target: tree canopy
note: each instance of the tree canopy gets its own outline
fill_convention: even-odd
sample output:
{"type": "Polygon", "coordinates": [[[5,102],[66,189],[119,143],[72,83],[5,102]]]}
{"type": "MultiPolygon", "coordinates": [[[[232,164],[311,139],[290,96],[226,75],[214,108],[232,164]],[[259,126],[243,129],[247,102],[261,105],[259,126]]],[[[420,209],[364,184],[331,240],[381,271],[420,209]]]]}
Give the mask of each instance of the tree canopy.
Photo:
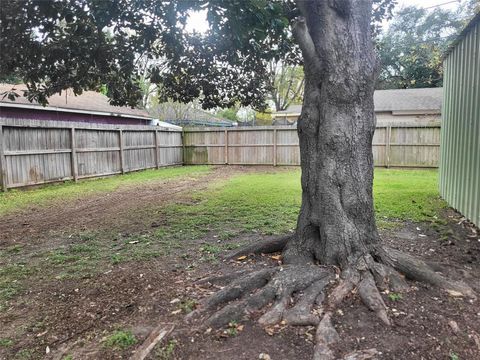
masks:
{"type": "MultiPolygon", "coordinates": [[[[202,108],[229,107],[238,104],[262,109],[268,92],[268,62],[282,59],[288,63],[301,64],[300,50],[293,40],[290,26],[291,20],[298,16],[298,8],[293,0],[228,0],[163,1],[151,0],[87,0],[53,1],[27,0],[2,3],[0,51],[2,55],[0,66],[0,79],[20,79],[28,85],[28,99],[46,103],[48,96],[70,87],[78,95],[84,90],[98,89],[105,85],[112,104],[134,106],[142,102],[141,79],[146,76],[152,84],[160,84],[162,98],[187,103],[199,97],[202,108]],[[185,32],[189,11],[206,10],[210,29],[203,34],[185,32]],[[144,59],[163,59],[161,67],[144,59]]],[[[379,19],[391,9],[393,2],[389,0],[375,0],[375,18],[379,19]]]]}

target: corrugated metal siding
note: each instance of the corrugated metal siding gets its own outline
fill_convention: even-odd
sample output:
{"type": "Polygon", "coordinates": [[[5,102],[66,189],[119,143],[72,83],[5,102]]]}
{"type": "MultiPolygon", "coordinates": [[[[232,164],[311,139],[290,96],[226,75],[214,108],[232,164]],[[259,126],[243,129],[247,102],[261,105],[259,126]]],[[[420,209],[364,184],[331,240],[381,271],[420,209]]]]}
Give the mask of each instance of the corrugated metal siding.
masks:
{"type": "Polygon", "coordinates": [[[477,22],[449,54],[444,62],[444,94],[441,136],[440,183],[440,192],[443,198],[453,207],[478,226],[480,226],[480,22],[477,22]]]}

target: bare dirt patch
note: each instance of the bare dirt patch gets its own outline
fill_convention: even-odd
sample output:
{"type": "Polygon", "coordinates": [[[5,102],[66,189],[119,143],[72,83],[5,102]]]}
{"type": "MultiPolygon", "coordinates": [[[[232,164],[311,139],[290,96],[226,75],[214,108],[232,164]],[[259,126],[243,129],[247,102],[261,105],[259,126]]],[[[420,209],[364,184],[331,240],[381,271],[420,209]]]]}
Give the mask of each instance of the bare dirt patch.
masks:
{"type": "MultiPolygon", "coordinates": [[[[105,266],[102,262],[85,264],[98,268],[79,276],[61,277],[55,266],[46,266],[43,258],[54,246],[51,241],[68,243],[71,239],[63,234],[100,229],[133,234],[142,232],[146,227],[161,226],[162,218],[158,214],[146,216],[153,208],[174,202],[189,202],[191,190],[203,190],[214,182],[244,171],[271,171],[271,168],[218,167],[207,175],[198,178],[148,184],[140,187],[120,189],[113,193],[71,201],[60,201],[45,207],[32,209],[0,218],[2,265],[14,266],[11,272],[25,271],[22,285],[0,313],[0,359],[64,359],[71,355],[73,359],[127,359],[157,325],[162,323],[175,325],[174,331],[152,351],[149,359],[259,359],[262,353],[273,359],[310,359],[313,353],[314,328],[281,326],[264,329],[251,319],[231,324],[225,328],[197,331],[196,327],[183,322],[184,316],[195,307],[195,303],[217,288],[196,285],[197,280],[214,274],[240,270],[258,269],[279,261],[269,256],[249,257],[243,260],[222,261],[223,252],[210,261],[198,261],[201,246],[218,244],[216,234],[176,247],[169,253],[153,258],[127,261],[105,266]],[[125,348],[109,346],[107,339],[117,330],[130,330],[137,342],[125,348]]],[[[380,352],[379,359],[480,359],[480,308],[463,297],[453,297],[440,290],[410,281],[411,289],[400,297],[382,293],[394,326],[388,328],[361,304],[354,292],[332,319],[343,341],[335,350],[343,355],[353,350],[375,347],[380,352]]],[[[457,213],[446,211],[437,223],[403,223],[399,229],[382,232],[383,238],[390,246],[421,256],[425,260],[442,264],[440,268],[452,277],[461,279],[480,292],[480,238],[457,213]]],[[[245,234],[227,241],[232,244],[257,240],[260,236],[255,234],[245,234]]],[[[51,261],[62,261],[60,265],[68,265],[70,259],[57,256],[51,261]]]]}
{"type": "Polygon", "coordinates": [[[97,193],[84,196],[77,200],[55,201],[46,206],[33,206],[25,210],[8,215],[2,217],[0,222],[1,246],[29,243],[37,239],[50,237],[50,233],[66,229],[70,231],[77,230],[87,230],[112,227],[134,231],[145,225],[143,219],[151,218],[148,213],[151,207],[161,205],[174,198],[178,199],[182,194],[195,190],[205,189],[210,184],[244,170],[240,167],[222,168],[216,167],[209,174],[192,177],[185,177],[173,180],[151,181],[140,186],[126,186],[112,192],[97,193]]]}

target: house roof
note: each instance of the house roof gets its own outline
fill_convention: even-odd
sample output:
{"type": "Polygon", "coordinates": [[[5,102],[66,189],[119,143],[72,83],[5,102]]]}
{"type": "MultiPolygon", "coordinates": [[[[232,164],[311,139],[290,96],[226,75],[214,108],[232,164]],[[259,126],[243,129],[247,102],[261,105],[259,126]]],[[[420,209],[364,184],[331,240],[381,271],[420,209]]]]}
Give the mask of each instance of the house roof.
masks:
{"type": "Polygon", "coordinates": [[[460,42],[464,39],[471,30],[472,29],[478,24],[480,24],[480,10],[464,28],[454,41],[449,46],[444,54],[443,59],[446,59],[453,50],[458,44],[460,42]]]}
{"type": "MultiPolygon", "coordinates": [[[[443,88],[415,88],[413,89],[403,89],[381,90],[376,90],[374,94],[375,112],[382,112],[387,111],[396,112],[400,112],[404,111],[413,112],[440,112],[443,94],[443,88]]],[[[285,115],[292,114],[300,114],[302,106],[300,105],[291,105],[287,110],[276,112],[276,114],[281,114],[285,115]]]]}
{"type": "Polygon", "coordinates": [[[80,95],[74,95],[72,90],[65,90],[60,94],[55,94],[48,98],[49,104],[45,107],[36,102],[30,102],[27,98],[23,97],[23,91],[28,90],[24,84],[16,85],[0,83],[0,94],[14,89],[17,94],[22,95],[13,102],[6,97],[0,96],[0,107],[15,107],[26,108],[50,111],[61,111],[104,115],[145,119],[152,119],[145,110],[134,109],[127,107],[109,105],[108,97],[100,93],[92,91],[85,91],[80,95]]]}
{"type": "Polygon", "coordinates": [[[381,90],[376,90],[374,96],[375,112],[388,111],[436,111],[440,112],[443,95],[443,88],[415,88],[411,89],[403,89],[381,90]]]}

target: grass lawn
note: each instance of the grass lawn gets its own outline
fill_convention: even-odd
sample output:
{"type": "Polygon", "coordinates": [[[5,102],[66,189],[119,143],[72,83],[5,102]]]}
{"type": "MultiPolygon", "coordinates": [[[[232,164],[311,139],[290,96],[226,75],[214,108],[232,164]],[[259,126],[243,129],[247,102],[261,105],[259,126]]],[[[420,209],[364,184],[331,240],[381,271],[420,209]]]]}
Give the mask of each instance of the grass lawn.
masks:
{"type": "MultiPolygon", "coordinates": [[[[220,238],[234,236],[240,232],[257,232],[265,234],[280,234],[294,229],[301,200],[300,172],[298,169],[273,173],[255,173],[237,176],[213,187],[208,191],[194,195],[194,201],[189,204],[172,204],[164,210],[169,225],[156,234],[164,237],[188,238],[201,236],[209,232],[219,233],[220,238]]],[[[398,221],[425,221],[434,216],[446,204],[439,198],[437,180],[438,174],[436,170],[398,170],[376,169],[374,187],[375,206],[379,227],[393,228],[398,221]]]]}
{"type": "MultiPolygon", "coordinates": [[[[294,229],[300,205],[301,193],[299,168],[284,168],[277,171],[238,173],[226,179],[213,182],[206,191],[192,191],[180,201],[171,200],[170,204],[160,206],[146,202],[145,207],[151,215],[147,220],[160,222],[161,226],[150,227],[147,223],[141,232],[119,233],[117,228],[60,233],[44,250],[38,249],[31,253],[24,251],[22,244],[0,249],[0,305],[14,296],[22,288],[21,283],[40,268],[45,279],[67,279],[88,277],[123,263],[133,261],[140,262],[174,254],[186,258],[192,258],[191,249],[195,252],[194,261],[216,261],[218,253],[241,245],[240,241],[232,241],[238,236],[244,234],[268,235],[285,233],[294,229]]],[[[378,223],[381,228],[392,228],[402,220],[425,221],[431,219],[444,204],[439,198],[437,190],[437,171],[427,170],[397,170],[377,169],[375,173],[374,195],[378,223]]],[[[16,210],[31,204],[41,205],[58,198],[78,198],[85,194],[112,191],[123,186],[140,186],[146,182],[165,179],[171,179],[208,173],[211,168],[199,166],[146,171],[97,180],[51,186],[27,191],[12,191],[0,196],[0,214],[16,210]]],[[[145,212],[139,213],[135,211],[129,216],[136,216],[143,221],[145,212]]]]}
{"type": "Polygon", "coordinates": [[[440,199],[438,189],[438,170],[409,170],[387,169],[376,169],[375,173],[374,188],[375,209],[379,219],[390,219],[420,221],[425,221],[430,219],[437,214],[438,210],[446,206],[446,203],[440,199]]]}
{"type": "Polygon", "coordinates": [[[159,170],[149,170],[134,172],[119,176],[113,176],[104,178],[88,180],[84,180],[77,183],[69,181],[59,184],[53,184],[27,190],[11,190],[5,193],[0,193],[0,215],[33,205],[42,205],[57,199],[62,199],[77,198],[88,194],[113,191],[123,186],[131,186],[153,181],[174,179],[184,176],[194,176],[206,173],[210,170],[208,166],[190,166],[186,167],[175,167],[163,168],[159,170]]]}

